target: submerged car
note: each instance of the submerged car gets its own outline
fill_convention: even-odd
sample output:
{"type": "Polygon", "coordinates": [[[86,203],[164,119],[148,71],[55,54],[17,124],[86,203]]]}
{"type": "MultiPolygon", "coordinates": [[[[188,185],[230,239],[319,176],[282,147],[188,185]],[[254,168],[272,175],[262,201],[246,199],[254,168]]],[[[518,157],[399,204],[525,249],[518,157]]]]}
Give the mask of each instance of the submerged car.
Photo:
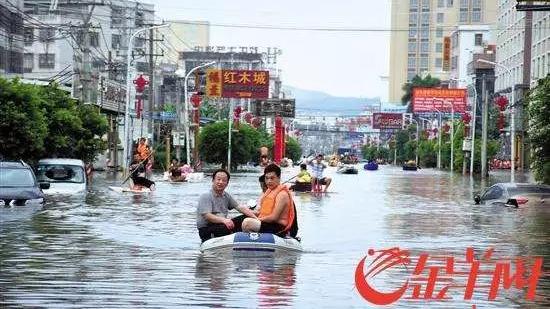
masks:
{"type": "Polygon", "coordinates": [[[44,194],[41,190],[49,188],[49,183],[45,182],[38,183],[32,168],[27,164],[22,161],[0,161],[0,206],[22,206],[30,204],[42,204],[44,201],[44,194]]]}
{"type": "Polygon", "coordinates": [[[78,194],[85,193],[86,191],[87,180],[85,172],[85,166],[83,160],[73,159],[43,159],[38,162],[37,177],[40,182],[49,182],[51,187],[43,192],[49,194],[78,194]]]}
{"type": "Polygon", "coordinates": [[[523,183],[497,183],[487,189],[480,194],[474,196],[474,202],[477,204],[498,205],[519,207],[530,206],[537,206],[545,204],[547,200],[550,201],[550,186],[537,184],[523,183]]]}

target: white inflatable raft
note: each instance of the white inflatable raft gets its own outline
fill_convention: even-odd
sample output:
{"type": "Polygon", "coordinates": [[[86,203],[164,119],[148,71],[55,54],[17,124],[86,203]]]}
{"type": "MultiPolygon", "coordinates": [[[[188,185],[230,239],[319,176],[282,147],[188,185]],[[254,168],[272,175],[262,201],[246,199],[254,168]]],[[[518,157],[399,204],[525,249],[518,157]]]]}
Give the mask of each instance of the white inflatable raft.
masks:
{"type": "Polygon", "coordinates": [[[229,252],[235,252],[248,253],[252,255],[260,253],[297,253],[303,251],[301,244],[297,239],[289,237],[288,238],[284,238],[268,233],[257,233],[237,232],[237,233],[210,239],[201,244],[200,248],[201,252],[218,252],[222,251],[229,252]]]}

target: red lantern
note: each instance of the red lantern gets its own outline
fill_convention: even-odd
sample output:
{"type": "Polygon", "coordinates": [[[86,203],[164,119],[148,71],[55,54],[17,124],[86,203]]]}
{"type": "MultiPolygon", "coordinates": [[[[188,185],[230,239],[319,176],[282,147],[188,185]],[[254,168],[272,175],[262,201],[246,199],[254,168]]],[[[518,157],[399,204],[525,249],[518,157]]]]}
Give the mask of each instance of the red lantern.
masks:
{"type": "Polygon", "coordinates": [[[471,118],[470,114],[465,112],[466,113],[462,114],[462,120],[465,125],[468,125],[470,123],[471,119],[471,118]]]}
{"type": "Polygon", "coordinates": [[[200,107],[201,103],[202,100],[200,95],[196,94],[193,94],[191,97],[191,102],[194,108],[196,108],[200,107]]]}
{"type": "Polygon", "coordinates": [[[447,123],[443,125],[443,129],[444,133],[448,133],[450,129],[450,127],[447,123]]]}
{"type": "Polygon", "coordinates": [[[254,116],[252,113],[248,112],[246,113],[245,114],[244,118],[247,123],[251,124],[252,120],[253,120],[254,116]]]}
{"type": "Polygon", "coordinates": [[[142,74],[132,82],[135,84],[136,92],[141,93],[144,91],[146,85],[150,84],[149,83],[143,76],[142,74]]]}
{"type": "Polygon", "coordinates": [[[495,97],[494,103],[498,106],[500,113],[499,111],[499,116],[497,124],[498,129],[502,131],[502,130],[504,126],[504,112],[508,104],[509,103],[507,98],[504,96],[500,96],[496,98],[495,97]]]}
{"type": "Polygon", "coordinates": [[[256,118],[253,118],[251,123],[254,128],[259,128],[261,126],[262,122],[262,118],[258,117],[254,117],[256,118]]]}

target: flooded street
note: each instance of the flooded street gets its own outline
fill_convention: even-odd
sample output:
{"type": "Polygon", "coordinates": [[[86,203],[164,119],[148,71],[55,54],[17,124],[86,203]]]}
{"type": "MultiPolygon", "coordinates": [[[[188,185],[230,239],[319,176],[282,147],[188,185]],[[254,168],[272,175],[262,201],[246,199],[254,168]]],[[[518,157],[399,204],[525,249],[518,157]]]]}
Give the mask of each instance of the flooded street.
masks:
{"type": "MultiPolygon", "coordinates": [[[[469,178],[429,169],[406,173],[397,167],[381,166],[379,171],[368,172],[361,169],[358,175],[339,175],[331,168],[327,174],[334,177],[331,193],[319,197],[308,194],[298,194],[295,198],[304,253],[297,256],[255,259],[202,255],[198,250],[200,243],[196,228],[195,211],[199,195],[210,188],[210,177],[199,183],[174,184],[158,181],[156,193],[143,195],[110,191],[107,186],[121,184],[104,173],[97,173],[90,191],[86,196],[50,199],[42,209],[20,208],[0,208],[0,307],[46,307],[50,308],[83,307],[155,308],[168,307],[206,307],[247,308],[270,307],[335,308],[371,306],[356,292],[354,280],[356,266],[370,248],[381,249],[396,247],[411,250],[411,255],[418,256],[420,252],[464,258],[467,247],[475,247],[477,257],[490,247],[495,248],[494,257],[535,256],[550,258],[550,209],[515,209],[473,205],[472,196],[480,187],[479,181],[472,185],[469,178]]],[[[543,308],[549,305],[550,279],[543,275],[539,281],[535,302],[525,300],[525,290],[501,288],[495,301],[487,301],[488,287],[478,287],[472,300],[464,301],[464,289],[449,289],[447,301],[429,304],[435,308],[472,308],[473,303],[480,308],[543,308]]],[[[259,197],[258,173],[240,173],[232,175],[228,189],[240,203],[259,197]]],[[[427,308],[427,302],[407,300],[405,296],[394,306],[402,308],[427,308]]],[[[391,276],[385,282],[387,292],[401,285],[406,277],[391,276]]],[[[283,181],[295,175],[298,168],[283,169],[283,181]]],[[[490,183],[507,180],[507,173],[490,179],[490,183]]]]}

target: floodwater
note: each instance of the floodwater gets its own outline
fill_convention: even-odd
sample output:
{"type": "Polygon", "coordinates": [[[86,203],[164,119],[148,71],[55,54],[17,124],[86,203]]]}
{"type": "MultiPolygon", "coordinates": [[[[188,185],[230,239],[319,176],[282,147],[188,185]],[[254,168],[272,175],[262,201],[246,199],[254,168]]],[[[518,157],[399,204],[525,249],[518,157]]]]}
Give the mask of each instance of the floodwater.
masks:
{"type": "MultiPolygon", "coordinates": [[[[543,209],[516,209],[472,205],[472,196],[481,186],[479,182],[471,183],[469,178],[429,169],[406,173],[397,167],[381,166],[380,170],[372,172],[361,170],[358,175],[341,175],[329,170],[334,179],[330,194],[319,196],[300,194],[295,197],[304,252],[296,256],[247,259],[242,257],[202,255],[198,249],[200,244],[195,225],[195,210],[199,195],[209,189],[210,179],[197,183],[174,184],[158,181],[156,193],[142,195],[110,191],[107,186],[121,183],[107,174],[97,173],[89,193],[85,196],[52,198],[41,208],[0,208],[0,307],[95,308],[99,307],[138,308],[193,307],[240,308],[324,308],[373,307],[356,291],[354,278],[357,265],[371,248],[378,250],[396,247],[410,251],[411,258],[417,258],[422,252],[464,260],[467,247],[475,248],[475,258],[480,260],[486,249],[494,248],[493,258],[542,256],[546,263],[550,255],[550,211],[543,209]]],[[[495,300],[488,300],[490,278],[479,278],[472,299],[464,301],[465,280],[448,290],[443,301],[406,299],[412,295],[411,288],[393,306],[401,308],[511,308],[543,308],[549,305],[550,280],[544,272],[539,280],[534,301],[525,299],[527,289],[501,288],[495,300]]],[[[233,174],[228,190],[242,203],[259,196],[258,173],[233,174]]],[[[407,271],[393,267],[379,274],[375,288],[389,293],[402,285],[415,268],[413,264],[407,271]]],[[[507,180],[507,174],[501,173],[491,178],[487,184],[507,180]]],[[[297,169],[283,169],[283,180],[293,177],[297,169]]]]}

